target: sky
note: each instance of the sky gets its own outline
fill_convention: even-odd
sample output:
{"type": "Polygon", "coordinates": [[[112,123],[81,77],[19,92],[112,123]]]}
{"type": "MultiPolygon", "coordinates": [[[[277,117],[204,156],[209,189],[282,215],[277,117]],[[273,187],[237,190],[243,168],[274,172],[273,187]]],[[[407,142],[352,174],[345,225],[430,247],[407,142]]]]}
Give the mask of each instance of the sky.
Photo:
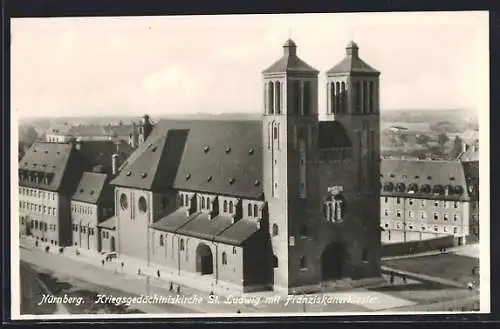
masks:
{"type": "Polygon", "coordinates": [[[20,18],[11,20],[11,106],[17,116],[63,116],[140,115],[148,112],[151,116],[168,114],[262,112],[263,102],[262,71],[282,56],[282,44],[290,37],[296,42],[298,56],[319,71],[319,112],[326,112],[325,86],[325,72],[344,57],[346,44],[352,39],[359,45],[360,58],[381,72],[381,109],[436,109],[465,108],[475,111],[484,106],[484,90],[488,88],[489,54],[488,16],[486,12],[436,12],[432,13],[364,13],[342,14],[254,15],[76,18],[20,18]]]}

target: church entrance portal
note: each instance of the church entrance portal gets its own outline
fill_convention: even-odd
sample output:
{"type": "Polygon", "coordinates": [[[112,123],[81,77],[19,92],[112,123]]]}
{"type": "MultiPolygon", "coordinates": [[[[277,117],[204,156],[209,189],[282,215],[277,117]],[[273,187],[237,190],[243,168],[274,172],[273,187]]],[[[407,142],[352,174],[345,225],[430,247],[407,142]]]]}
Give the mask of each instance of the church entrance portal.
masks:
{"type": "Polygon", "coordinates": [[[213,272],[213,256],[211,250],[209,246],[203,243],[200,243],[197,248],[196,251],[196,271],[201,273],[202,275],[206,275],[214,273],[213,272]]]}
{"type": "Polygon", "coordinates": [[[322,277],[322,281],[328,281],[340,279],[343,277],[343,272],[345,249],[343,243],[331,243],[325,247],[321,255],[322,277]]]}

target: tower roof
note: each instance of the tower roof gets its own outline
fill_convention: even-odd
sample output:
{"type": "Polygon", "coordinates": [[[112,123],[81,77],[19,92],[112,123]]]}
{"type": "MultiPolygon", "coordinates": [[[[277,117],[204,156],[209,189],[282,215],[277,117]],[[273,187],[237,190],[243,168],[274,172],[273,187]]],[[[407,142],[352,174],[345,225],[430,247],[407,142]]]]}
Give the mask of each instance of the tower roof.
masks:
{"type": "Polygon", "coordinates": [[[308,72],[317,74],[319,71],[310,66],[297,56],[297,45],[292,39],[288,39],[283,45],[284,53],[282,57],[268,68],[261,73],[265,74],[276,73],[301,72],[308,72]]]}
{"type": "Polygon", "coordinates": [[[346,55],[343,60],[327,71],[327,74],[348,73],[358,73],[378,75],[380,72],[376,70],[369,65],[365,62],[359,57],[359,47],[354,41],[350,41],[346,47],[346,55]]]}

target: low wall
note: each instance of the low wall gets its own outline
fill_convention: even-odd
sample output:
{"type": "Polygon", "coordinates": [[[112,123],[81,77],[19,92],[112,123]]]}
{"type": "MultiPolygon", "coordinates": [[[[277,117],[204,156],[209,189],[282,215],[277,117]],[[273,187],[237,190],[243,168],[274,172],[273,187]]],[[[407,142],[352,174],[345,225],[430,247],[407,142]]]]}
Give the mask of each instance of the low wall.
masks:
{"type": "Polygon", "coordinates": [[[388,243],[382,244],[381,249],[381,257],[389,257],[426,252],[455,246],[457,243],[456,239],[451,235],[446,236],[423,240],[402,242],[403,243],[388,243]]]}

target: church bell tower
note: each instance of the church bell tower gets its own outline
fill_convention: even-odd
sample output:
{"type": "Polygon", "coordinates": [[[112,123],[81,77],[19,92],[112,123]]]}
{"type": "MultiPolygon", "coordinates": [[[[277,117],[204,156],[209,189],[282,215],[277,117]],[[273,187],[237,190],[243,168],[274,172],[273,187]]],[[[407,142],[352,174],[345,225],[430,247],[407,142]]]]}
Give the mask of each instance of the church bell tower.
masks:
{"type": "Polygon", "coordinates": [[[300,267],[300,258],[294,250],[300,247],[300,241],[294,238],[305,225],[308,217],[306,212],[308,199],[313,198],[316,192],[316,178],[312,163],[316,156],[318,128],[318,108],[317,104],[318,86],[318,71],[307,64],[297,56],[297,45],[290,39],[283,44],[283,56],[267,69],[263,71],[264,99],[264,108],[262,120],[263,130],[263,147],[264,191],[269,211],[269,226],[273,255],[274,288],[278,290],[286,290],[295,285],[294,275],[300,267]]]}

